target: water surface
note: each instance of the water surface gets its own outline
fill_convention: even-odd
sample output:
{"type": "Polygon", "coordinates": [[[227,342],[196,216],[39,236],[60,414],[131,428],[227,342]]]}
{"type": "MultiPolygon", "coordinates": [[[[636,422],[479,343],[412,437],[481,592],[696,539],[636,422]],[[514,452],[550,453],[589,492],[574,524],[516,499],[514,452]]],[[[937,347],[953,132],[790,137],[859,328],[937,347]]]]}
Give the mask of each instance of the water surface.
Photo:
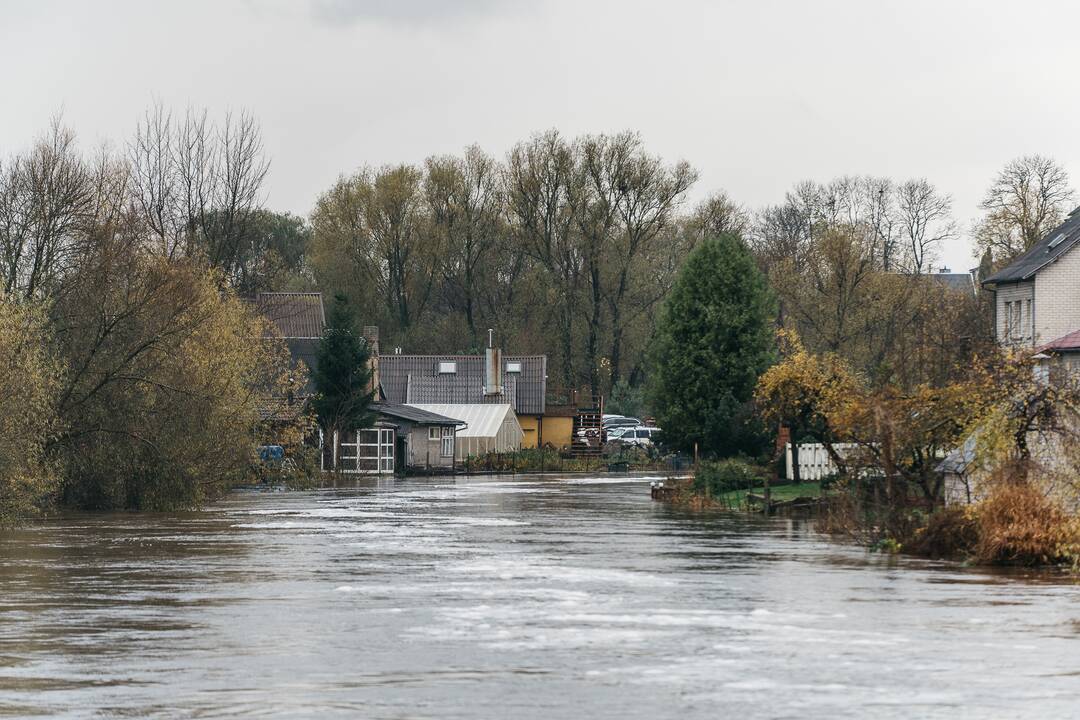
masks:
{"type": "Polygon", "coordinates": [[[872,556],[855,547],[828,542],[797,521],[720,514],[692,515],[649,501],[647,477],[514,477],[361,481],[312,493],[239,493],[198,513],[66,517],[0,536],[0,715],[85,717],[656,718],[1080,717],[1080,585],[1055,573],[991,572],[948,564],[872,556]]]}

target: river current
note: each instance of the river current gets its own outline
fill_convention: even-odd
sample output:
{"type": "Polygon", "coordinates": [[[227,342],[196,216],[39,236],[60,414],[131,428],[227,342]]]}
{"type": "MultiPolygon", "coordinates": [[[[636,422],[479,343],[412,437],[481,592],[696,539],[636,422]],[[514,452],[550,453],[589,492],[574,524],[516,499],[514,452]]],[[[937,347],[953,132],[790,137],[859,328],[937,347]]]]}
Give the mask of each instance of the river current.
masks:
{"type": "Polygon", "coordinates": [[[360,480],[313,492],[240,492],[195,513],[65,516],[0,535],[0,715],[77,717],[546,718],[1080,718],[1080,583],[1060,573],[984,570],[875,554],[821,537],[802,521],[728,514],[691,514],[651,501],[646,477],[509,477],[360,480]]]}

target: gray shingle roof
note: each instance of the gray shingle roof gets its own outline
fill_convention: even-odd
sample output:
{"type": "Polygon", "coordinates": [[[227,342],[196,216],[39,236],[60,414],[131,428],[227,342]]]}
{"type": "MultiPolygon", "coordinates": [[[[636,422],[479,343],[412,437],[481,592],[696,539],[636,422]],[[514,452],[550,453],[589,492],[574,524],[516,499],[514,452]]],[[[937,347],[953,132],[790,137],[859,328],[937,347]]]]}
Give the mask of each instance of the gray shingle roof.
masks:
{"type": "Polygon", "coordinates": [[[321,293],[315,292],[308,293],[264,292],[257,295],[254,302],[258,311],[273,323],[284,339],[317,339],[322,337],[325,319],[321,293]]]}
{"type": "Polygon", "coordinates": [[[1042,268],[1055,261],[1071,249],[1080,239],[1080,207],[1073,210],[1063,223],[1051,231],[1042,239],[1004,268],[984,280],[984,284],[992,284],[1018,282],[1031,279],[1042,268]]]}
{"type": "Polygon", "coordinates": [[[546,356],[503,356],[502,363],[521,363],[521,373],[504,373],[504,395],[485,396],[483,390],[485,378],[485,357],[481,355],[447,355],[443,356],[391,354],[379,356],[380,382],[386,402],[397,404],[493,404],[510,403],[517,414],[540,415],[545,412],[546,380],[546,356]],[[439,362],[456,362],[456,372],[452,374],[438,374],[439,362]]]}
{"type": "Polygon", "coordinates": [[[397,418],[423,425],[462,425],[464,422],[418,408],[404,405],[381,403],[376,403],[371,406],[377,413],[393,418],[397,418]]]}
{"type": "MultiPolygon", "coordinates": [[[[266,292],[259,294],[251,301],[257,311],[269,320],[286,343],[290,352],[294,366],[298,361],[302,361],[311,372],[316,368],[318,347],[325,325],[325,319],[321,293],[316,292],[308,293],[266,292]]],[[[308,395],[314,394],[315,389],[310,377],[302,392],[308,395]]]]}
{"type": "Polygon", "coordinates": [[[956,273],[939,272],[927,274],[930,279],[941,284],[950,289],[972,295],[975,291],[975,287],[972,275],[968,273],[956,273]]]}

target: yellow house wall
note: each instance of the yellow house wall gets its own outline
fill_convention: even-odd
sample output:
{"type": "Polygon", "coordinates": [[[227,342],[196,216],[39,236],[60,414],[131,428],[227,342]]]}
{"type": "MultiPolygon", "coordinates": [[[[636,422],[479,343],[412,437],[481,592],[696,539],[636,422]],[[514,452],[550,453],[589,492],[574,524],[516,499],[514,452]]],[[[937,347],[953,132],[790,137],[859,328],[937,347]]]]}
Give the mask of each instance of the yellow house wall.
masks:
{"type": "Polygon", "coordinates": [[[522,448],[535,448],[539,446],[539,441],[542,437],[543,444],[559,448],[572,445],[573,417],[543,417],[520,415],[518,419],[524,434],[522,441],[522,448]]]}
{"type": "Polygon", "coordinates": [[[573,418],[569,417],[555,416],[542,418],[542,437],[544,445],[550,445],[556,448],[560,448],[570,446],[572,442],[573,424],[573,418]]]}
{"type": "Polygon", "coordinates": [[[538,433],[539,425],[538,418],[534,416],[519,415],[518,420],[523,432],[523,436],[521,444],[522,448],[534,448],[538,447],[538,433]]]}

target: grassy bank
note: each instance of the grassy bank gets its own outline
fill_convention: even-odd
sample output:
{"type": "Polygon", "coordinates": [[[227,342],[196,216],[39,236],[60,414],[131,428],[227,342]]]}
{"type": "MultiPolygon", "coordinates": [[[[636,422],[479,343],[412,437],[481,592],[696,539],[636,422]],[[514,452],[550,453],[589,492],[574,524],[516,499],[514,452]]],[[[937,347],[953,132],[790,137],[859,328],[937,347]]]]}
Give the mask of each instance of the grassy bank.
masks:
{"type": "MultiPolygon", "coordinates": [[[[820,484],[816,482],[806,482],[797,484],[770,485],[770,494],[772,502],[784,502],[794,500],[798,498],[818,498],[823,496],[824,492],[820,484]]],[[[729,507],[738,508],[752,504],[757,505],[757,500],[748,500],[748,496],[762,496],[764,492],[764,485],[743,490],[735,490],[720,495],[716,500],[729,507]]]]}

